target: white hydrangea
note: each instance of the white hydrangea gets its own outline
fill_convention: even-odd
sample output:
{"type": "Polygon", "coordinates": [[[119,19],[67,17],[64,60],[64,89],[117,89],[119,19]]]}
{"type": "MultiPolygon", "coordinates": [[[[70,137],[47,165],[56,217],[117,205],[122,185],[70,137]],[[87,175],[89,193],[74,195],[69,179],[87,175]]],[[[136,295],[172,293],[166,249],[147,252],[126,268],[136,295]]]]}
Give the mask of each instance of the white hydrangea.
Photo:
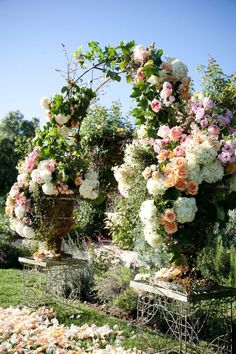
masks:
{"type": "Polygon", "coordinates": [[[125,149],[124,156],[124,163],[130,166],[136,166],[138,164],[135,158],[134,157],[134,152],[136,148],[137,147],[133,144],[127,144],[125,149]]]}
{"type": "Polygon", "coordinates": [[[98,176],[97,172],[91,169],[89,169],[85,176],[85,180],[81,183],[79,190],[80,195],[84,198],[93,200],[97,198],[99,194],[98,187],[99,187],[99,183],[98,176]]]}
{"type": "Polygon", "coordinates": [[[58,195],[59,191],[58,193],[58,190],[57,190],[55,185],[49,182],[50,183],[44,183],[42,186],[42,190],[44,194],[49,195],[58,195]]]}
{"type": "Polygon", "coordinates": [[[15,230],[20,236],[24,237],[23,229],[25,225],[22,221],[17,221],[15,225],[15,230]]]}
{"type": "Polygon", "coordinates": [[[236,192],[236,174],[233,174],[230,179],[229,181],[230,185],[230,191],[232,192],[236,192]]]}
{"type": "Polygon", "coordinates": [[[174,204],[173,208],[176,214],[177,220],[180,223],[185,223],[194,221],[195,215],[198,209],[197,207],[195,198],[191,197],[192,198],[183,197],[179,197],[174,203],[174,204]]]}
{"type": "Polygon", "coordinates": [[[22,231],[25,238],[31,239],[35,237],[35,232],[33,228],[26,225],[24,226],[22,231]]]}
{"type": "Polygon", "coordinates": [[[147,183],[147,187],[149,194],[156,196],[159,195],[163,195],[165,193],[166,187],[164,181],[166,180],[162,176],[157,179],[152,177],[148,179],[147,183]]]}
{"type": "Polygon", "coordinates": [[[154,248],[158,246],[163,243],[163,239],[161,235],[159,235],[155,229],[151,226],[150,225],[146,225],[143,230],[144,236],[144,237],[146,241],[150,246],[154,248]]]}
{"type": "Polygon", "coordinates": [[[205,140],[200,144],[196,142],[192,142],[186,146],[186,157],[189,161],[195,157],[196,161],[200,164],[205,165],[214,161],[218,153],[216,149],[214,148],[209,140],[205,140]]]}
{"type": "Polygon", "coordinates": [[[188,161],[187,165],[188,173],[188,179],[194,181],[199,184],[203,183],[202,182],[202,178],[200,165],[193,160],[189,161],[188,161]]]}
{"type": "Polygon", "coordinates": [[[142,204],[140,208],[140,212],[139,215],[141,219],[141,220],[144,224],[148,224],[157,225],[157,209],[154,203],[154,200],[145,200],[142,204]]]}
{"type": "Polygon", "coordinates": [[[58,127],[58,132],[61,137],[66,138],[68,137],[71,131],[72,130],[64,125],[60,126],[62,127],[58,127]]]}
{"type": "Polygon", "coordinates": [[[186,65],[181,61],[179,60],[181,59],[171,57],[167,57],[167,62],[172,65],[172,70],[173,76],[174,76],[179,80],[184,79],[182,78],[187,77],[188,73],[188,69],[186,65]]]}
{"type": "Polygon", "coordinates": [[[118,189],[121,195],[125,197],[126,198],[130,197],[129,196],[129,191],[130,187],[126,184],[119,183],[118,185],[118,189]]]}
{"type": "Polygon", "coordinates": [[[218,160],[213,161],[215,162],[205,165],[202,169],[202,178],[205,182],[210,183],[215,183],[223,178],[224,174],[224,169],[220,161],[218,160]]]}

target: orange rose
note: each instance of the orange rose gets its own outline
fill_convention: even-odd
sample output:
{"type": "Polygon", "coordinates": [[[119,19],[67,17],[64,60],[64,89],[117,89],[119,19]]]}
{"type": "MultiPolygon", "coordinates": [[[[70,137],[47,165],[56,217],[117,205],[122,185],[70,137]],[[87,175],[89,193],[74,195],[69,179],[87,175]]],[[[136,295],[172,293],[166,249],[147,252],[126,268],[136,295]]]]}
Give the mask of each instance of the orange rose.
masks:
{"type": "Polygon", "coordinates": [[[232,174],[236,172],[236,165],[232,163],[231,163],[225,166],[225,173],[228,174],[232,174]]]}
{"type": "Polygon", "coordinates": [[[166,233],[171,234],[175,233],[178,229],[177,224],[174,222],[171,223],[167,222],[166,222],[164,226],[164,230],[165,228],[166,233]]]}
{"type": "Polygon", "coordinates": [[[194,181],[190,181],[189,183],[188,181],[187,188],[187,193],[188,193],[192,195],[196,195],[198,192],[198,184],[194,181]]]}
{"type": "Polygon", "coordinates": [[[171,209],[166,209],[163,215],[165,221],[169,223],[173,223],[176,219],[176,216],[173,210],[171,209]]]}
{"type": "Polygon", "coordinates": [[[175,185],[175,188],[181,191],[184,191],[185,190],[187,186],[187,182],[183,179],[178,179],[175,185]]]}
{"type": "Polygon", "coordinates": [[[76,186],[77,186],[81,185],[82,181],[81,177],[78,176],[78,178],[77,176],[74,182],[76,186]]]}

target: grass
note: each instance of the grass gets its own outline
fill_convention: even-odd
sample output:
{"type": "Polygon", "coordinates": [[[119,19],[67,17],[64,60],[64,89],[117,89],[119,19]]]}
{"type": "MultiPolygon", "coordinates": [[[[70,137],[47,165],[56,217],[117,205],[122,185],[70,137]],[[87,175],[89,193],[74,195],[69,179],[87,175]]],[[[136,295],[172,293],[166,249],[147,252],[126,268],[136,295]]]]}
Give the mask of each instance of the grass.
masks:
{"type": "MultiPolygon", "coordinates": [[[[155,351],[159,349],[170,345],[174,343],[173,340],[168,339],[162,334],[157,333],[148,328],[140,328],[125,321],[116,318],[99,311],[90,308],[82,304],[78,304],[77,311],[79,315],[75,315],[72,319],[71,312],[66,311],[65,307],[61,306],[57,304],[53,306],[56,312],[58,320],[66,325],[74,324],[79,326],[85,323],[90,325],[95,324],[101,326],[108,324],[111,328],[119,326],[119,330],[123,331],[122,337],[123,335],[122,345],[126,348],[132,348],[136,347],[138,349],[145,350],[152,347],[155,351]]],[[[7,308],[5,307],[21,305],[22,299],[22,271],[15,269],[0,269],[0,307],[7,308]]]]}

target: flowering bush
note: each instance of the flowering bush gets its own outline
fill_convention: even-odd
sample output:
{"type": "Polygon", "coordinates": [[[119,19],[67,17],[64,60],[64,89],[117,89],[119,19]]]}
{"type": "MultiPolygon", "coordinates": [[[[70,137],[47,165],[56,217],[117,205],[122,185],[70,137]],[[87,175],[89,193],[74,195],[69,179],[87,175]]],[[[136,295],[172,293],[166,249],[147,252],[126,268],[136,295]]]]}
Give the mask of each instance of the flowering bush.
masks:
{"type": "Polygon", "coordinates": [[[126,198],[130,198],[133,171],[139,162],[137,158],[137,150],[144,149],[149,155],[149,159],[145,161],[145,166],[140,177],[145,179],[148,196],[140,207],[140,216],[143,226],[143,234],[147,242],[153,247],[157,248],[161,247],[172,254],[171,260],[174,264],[173,272],[175,276],[185,272],[194,271],[197,253],[206,245],[215,225],[224,226],[228,219],[228,210],[235,208],[236,174],[235,134],[236,122],[233,111],[222,108],[219,113],[219,106],[210,98],[197,93],[191,96],[189,92],[190,79],[186,76],[188,68],[177,59],[168,58],[164,63],[160,58],[161,51],[155,52],[153,47],[146,49],[139,46],[134,49],[133,58],[137,66],[133,76],[134,80],[133,96],[137,99],[138,107],[133,110],[138,122],[142,124],[138,132],[138,137],[131,145],[127,146],[124,164],[115,168],[115,175],[120,193],[126,198]],[[175,268],[179,264],[185,265],[180,271],[175,268]]]}

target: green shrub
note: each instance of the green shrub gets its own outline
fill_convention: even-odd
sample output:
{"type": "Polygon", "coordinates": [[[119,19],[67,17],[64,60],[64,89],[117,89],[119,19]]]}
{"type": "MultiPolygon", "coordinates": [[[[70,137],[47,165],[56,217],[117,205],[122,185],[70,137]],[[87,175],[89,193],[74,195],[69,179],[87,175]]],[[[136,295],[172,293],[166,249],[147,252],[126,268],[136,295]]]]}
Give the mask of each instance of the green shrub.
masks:
{"type": "Polygon", "coordinates": [[[230,254],[226,252],[226,250],[223,246],[221,237],[216,235],[211,241],[207,247],[199,254],[198,259],[198,266],[201,271],[205,277],[212,279],[222,285],[230,285],[230,279],[231,267],[230,254]]]}
{"type": "Polygon", "coordinates": [[[119,265],[121,266],[111,268],[102,276],[95,278],[95,286],[94,288],[97,292],[98,297],[101,301],[109,306],[114,307],[120,310],[127,312],[131,312],[135,310],[137,305],[137,296],[135,292],[129,286],[130,280],[134,279],[134,272],[130,269],[126,267],[119,265]]]}

